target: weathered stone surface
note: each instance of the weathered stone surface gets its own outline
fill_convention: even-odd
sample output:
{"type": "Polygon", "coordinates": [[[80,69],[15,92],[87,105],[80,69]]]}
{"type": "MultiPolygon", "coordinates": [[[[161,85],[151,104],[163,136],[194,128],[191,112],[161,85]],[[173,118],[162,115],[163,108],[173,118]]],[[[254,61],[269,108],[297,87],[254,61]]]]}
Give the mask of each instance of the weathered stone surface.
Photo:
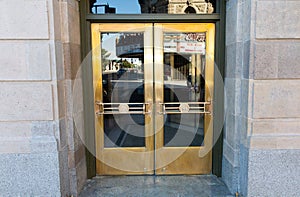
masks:
{"type": "MultiPolygon", "coordinates": [[[[300,79],[300,58],[299,54],[300,50],[300,42],[298,41],[289,41],[287,42],[281,42],[277,44],[279,44],[278,61],[278,78],[296,78],[300,79]]],[[[299,33],[300,35],[300,31],[298,31],[299,33]]],[[[276,56],[276,54],[273,55],[276,56]]]]}
{"type": "Polygon", "coordinates": [[[0,137],[11,138],[26,138],[31,137],[31,122],[27,122],[0,122],[0,137]]]}
{"type": "Polygon", "coordinates": [[[59,176],[58,153],[43,153],[41,154],[0,154],[0,160],[1,166],[0,171],[1,177],[6,177],[5,179],[1,179],[0,186],[1,195],[8,196],[60,196],[60,183],[59,176]]]}
{"type": "Polygon", "coordinates": [[[300,81],[296,80],[269,80],[267,81],[260,81],[254,82],[253,97],[253,118],[285,118],[290,117],[294,118],[296,117],[300,117],[300,102],[299,104],[300,96],[300,81]]]}
{"type": "Polygon", "coordinates": [[[61,80],[65,79],[64,64],[64,59],[63,46],[61,42],[62,41],[56,41],[55,44],[55,50],[56,70],[57,80],[61,80]]]}
{"type": "Polygon", "coordinates": [[[226,157],[223,157],[222,166],[222,180],[224,181],[230,192],[231,193],[233,194],[237,192],[239,176],[239,168],[234,166],[228,161],[226,157]]]}
{"type": "Polygon", "coordinates": [[[30,138],[15,138],[17,137],[11,138],[2,138],[1,136],[0,141],[0,145],[1,143],[0,150],[0,155],[2,154],[6,154],[23,153],[31,153],[31,147],[30,138]]]}
{"type": "Polygon", "coordinates": [[[226,48],[226,57],[227,55],[226,64],[226,77],[229,78],[233,78],[240,77],[242,71],[243,65],[243,43],[239,42],[228,45],[226,48]]]}
{"type": "Polygon", "coordinates": [[[228,45],[237,41],[237,5],[237,1],[235,0],[230,0],[232,1],[227,1],[226,6],[226,32],[231,32],[226,35],[226,45],[228,45]]]}
{"type": "Polygon", "coordinates": [[[66,94],[65,96],[66,92],[65,81],[63,80],[59,81],[58,80],[57,86],[58,96],[59,114],[59,118],[62,118],[66,116],[66,107],[68,100],[67,98],[66,100],[66,94]]]}
{"type": "Polygon", "coordinates": [[[297,196],[300,192],[300,165],[299,161],[300,155],[300,149],[288,150],[268,150],[250,150],[249,153],[248,186],[248,196],[277,196],[278,194],[286,196],[297,196]]]}
{"type": "Polygon", "coordinates": [[[296,41],[256,41],[255,62],[255,79],[265,79],[288,78],[300,78],[300,72],[298,68],[300,67],[300,58],[298,54],[300,50],[300,42],[296,41]]]}
{"type": "Polygon", "coordinates": [[[253,108],[247,104],[252,103],[252,97],[251,92],[253,88],[252,83],[252,82],[246,79],[242,79],[244,80],[241,80],[241,107],[241,116],[244,117],[249,117],[249,114],[252,113],[252,110],[249,110],[249,108],[253,108]]]}
{"type": "Polygon", "coordinates": [[[226,116],[225,133],[225,138],[229,145],[235,149],[238,145],[238,138],[239,140],[237,133],[238,135],[238,130],[237,126],[238,122],[236,116],[232,115],[233,114],[229,114],[226,116]]]}
{"type": "Polygon", "coordinates": [[[56,122],[54,121],[33,121],[31,124],[31,132],[33,137],[55,137],[55,132],[56,122]]]}
{"type": "Polygon", "coordinates": [[[64,146],[59,152],[59,162],[60,180],[61,192],[61,196],[70,196],[70,179],[69,175],[68,160],[68,150],[67,146],[64,146]]]}
{"type": "Polygon", "coordinates": [[[300,38],[300,20],[298,20],[300,13],[300,1],[257,1],[256,20],[256,38],[300,38]]]}
{"type": "Polygon", "coordinates": [[[63,43],[67,43],[80,44],[80,26],[79,11],[71,5],[70,6],[67,2],[63,2],[61,3],[61,7],[62,13],[61,11],[62,17],[62,39],[63,43]]]}
{"type": "Polygon", "coordinates": [[[0,153],[19,153],[48,152],[52,152],[57,150],[56,137],[54,131],[55,124],[51,121],[32,121],[34,122],[26,121],[20,122],[0,122],[0,153]]]}
{"type": "Polygon", "coordinates": [[[0,16],[1,20],[0,31],[0,39],[48,39],[49,37],[48,15],[47,4],[47,0],[11,0],[9,1],[0,1],[0,16]]]}
{"type": "Polygon", "coordinates": [[[60,119],[59,122],[59,137],[60,135],[59,144],[59,148],[60,150],[67,146],[68,145],[67,143],[68,137],[67,139],[68,133],[67,135],[68,130],[66,128],[66,121],[63,117],[63,119],[60,119]]]}
{"type": "Polygon", "coordinates": [[[0,52],[1,50],[0,59],[0,71],[1,69],[0,76],[1,80],[51,80],[50,60],[49,43],[44,41],[35,42],[15,41],[2,41],[0,44],[0,52]]]}
{"type": "Polygon", "coordinates": [[[70,79],[74,80],[78,74],[80,70],[79,71],[81,63],[80,45],[67,43],[68,44],[63,44],[64,58],[64,65],[65,71],[64,69],[65,77],[66,79],[70,79]]]}
{"type": "Polygon", "coordinates": [[[241,99],[241,80],[240,80],[236,78],[226,78],[225,81],[225,113],[237,115],[241,113],[241,105],[240,107],[241,99]]]}
{"type": "Polygon", "coordinates": [[[262,137],[260,136],[252,137],[250,143],[250,148],[253,149],[300,149],[300,145],[299,140],[300,142],[300,137],[299,135],[297,136],[279,136],[281,137],[275,136],[267,136],[262,137]]]}
{"type": "Polygon", "coordinates": [[[275,43],[277,42],[257,42],[256,44],[255,57],[255,67],[254,78],[256,79],[260,79],[277,78],[278,74],[278,66],[279,46],[275,43]]]}
{"type": "Polygon", "coordinates": [[[31,120],[52,120],[53,118],[52,89],[51,84],[45,83],[18,83],[9,82],[5,83],[1,83],[0,86],[1,91],[0,96],[1,103],[0,106],[0,120],[4,121],[31,120]]]}
{"type": "Polygon", "coordinates": [[[252,122],[252,135],[255,136],[294,136],[296,135],[300,136],[300,129],[299,131],[300,125],[300,120],[298,119],[263,119],[261,120],[259,119],[252,122]]]}
{"type": "Polygon", "coordinates": [[[238,156],[239,152],[239,148],[235,149],[228,143],[227,139],[225,139],[223,145],[223,158],[224,156],[233,167],[238,167],[239,165],[239,158],[238,156]]]}

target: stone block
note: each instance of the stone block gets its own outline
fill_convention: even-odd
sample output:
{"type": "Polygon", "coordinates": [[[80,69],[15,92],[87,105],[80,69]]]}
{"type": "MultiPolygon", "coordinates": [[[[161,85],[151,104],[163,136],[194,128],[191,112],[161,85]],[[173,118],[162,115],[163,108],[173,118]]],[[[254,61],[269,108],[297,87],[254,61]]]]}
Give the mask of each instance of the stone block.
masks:
{"type": "Polygon", "coordinates": [[[286,78],[300,78],[300,73],[299,69],[300,63],[300,58],[297,51],[300,51],[300,42],[296,41],[290,42],[292,41],[260,41],[256,43],[255,60],[255,79],[263,79],[286,78]]]}
{"type": "Polygon", "coordinates": [[[252,103],[252,94],[251,94],[253,87],[252,82],[246,79],[242,79],[244,80],[241,80],[241,116],[244,117],[249,117],[252,112],[252,110],[249,111],[249,108],[253,106],[248,106],[248,103],[252,103]]]}
{"type": "Polygon", "coordinates": [[[237,115],[240,114],[241,110],[241,105],[240,107],[241,99],[241,80],[237,79],[226,78],[225,81],[225,113],[237,115]]]}
{"type": "Polygon", "coordinates": [[[0,33],[0,39],[48,39],[49,37],[48,13],[47,6],[47,0],[11,0],[9,1],[0,1],[0,16],[1,20],[0,33]]]}
{"type": "Polygon", "coordinates": [[[32,137],[55,137],[55,132],[56,122],[54,121],[33,121],[31,125],[31,129],[32,137]]]}
{"type": "Polygon", "coordinates": [[[76,78],[80,77],[81,56],[81,48],[79,44],[72,44],[71,42],[70,47],[71,64],[71,79],[74,80],[76,78]]]}
{"type": "Polygon", "coordinates": [[[240,194],[243,196],[249,196],[247,195],[248,185],[248,163],[249,151],[248,147],[245,147],[245,146],[241,144],[240,149],[240,160],[239,177],[239,186],[240,194]]]}
{"type": "Polygon", "coordinates": [[[27,138],[31,137],[31,122],[27,122],[22,121],[24,122],[0,122],[0,137],[7,138],[27,138]]]}
{"type": "Polygon", "coordinates": [[[59,118],[64,118],[66,115],[66,102],[68,102],[67,98],[66,100],[66,94],[65,96],[66,92],[65,82],[64,80],[60,80],[60,82],[59,80],[57,84],[58,98],[58,106],[59,106],[58,110],[59,114],[59,118]]]}
{"type": "Polygon", "coordinates": [[[242,40],[244,41],[248,41],[250,40],[251,30],[251,23],[253,16],[251,16],[252,14],[252,5],[253,1],[249,0],[245,0],[240,6],[242,7],[238,8],[243,10],[242,25],[242,31],[243,29],[242,36],[242,40]]]}
{"type": "Polygon", "coordinates": [[[0,52],[1,50],[0,59],[0,63],[1,61],[0,68],[1,69],[0,78],[2,80],[51,80],[50,58],[49,43],[44,41],[33,42],[11,41],[2,41],[0,44],[0,52]]]}
{"type": "Polygon", "coordinates": [[[300,155],[300,149],[288,150],[253,150],[249,149],[249,164],[248,175],[248,196],[276,196],[280,195],[289,196],[298,196],[300,192],[300,165],[299,161],[300,155]]]}
{"type": "Polygon", "coordinates": [[[53,153],[58,151],[58,147],[57,140],[56,141],[55,137],[34,137],[30,139],[30,152],[33,153],[49,153],[53,152],[53,153]]]}
{"type": "Polygon", "coordinates": [[[59,151],[59,161],[60,179],[61,193],[62,195],[60,196],[70,196],[70,183],[69,176],[68,159],[68,150],[66,146],[59,151]]]}
{"type": "Polygon", "coordinates": [[[65,77],[66,79],[70,79],[74,80],[80,71],[81,62],[80,45],[67,43],[68,44],[63,44],[64,58],[64,65],[65,71],[64,69],[65,77]]]}
{"type": "Polygon", "coordinates": [[[253,95],[253,118],[291,118],[300,117],[300,102],[299,104],[300,96],[300,80],[269,80],[267,81],[258,81],[254,82],[253,95]]]}
{"type": "Polygon", "coordinates": [[[62,39],[63,43],[67,43],[80,44],[80,21],[79,12],[77,8],[74,8],[71,4],[70,6],[67,2],[62,2],[61,5],[62,12],[61,10],[62,18],[62,39]]]}
{"type": "Polygon", "coordinates": [[[1,165],[0,172],[1,176],[6,178],[1,178],[0,187],[1,195],[6,196],[61,196],[60,190],[59,167],[58,157],[58,153],[52,152],[54,153],[30,154],[0,154],[0,161],[1,165]]]}
{"type": "Polygon", "coordinates": [[[237,32],[237,1],[235,0],[230,0],[232,1],[227,1],[226,8],[226,45],[232,44],[232,43],[236,42],[237,32]]]}
{"type": "MultiPolygon", "coordinates": [[[[300,58],[299,54],[300,50],[300,42],[295,40],[296,41],[289,41],[287,42],[283,41],[279,43],[278,42],[279,47],[278,58],[278,78],[300,78],[300,58]]],[[[300,27],[299,29],[299,35],[300,33],[300,27]]]]}
{"type": "Polygon", "coordinates": [[[255,48],[256,48],[255,53],[255,65],[254,78],[256,79],[260,79],[277,78],[278,74],[278,66],[279,46],[275,43],[277,42],[257,42],[255,48]]]}
{"type": "Polygon", "coordinates": [[[300,14],[300,1],[257,1],[256,20],[256,38],[262,39],[263,38],[300,38],[300,22],[298,18],[300,14]]]}
{"type": "Polygon", "coordinates": [[[300,120],[298,119],[265,119],[261,120],[254,120],[252,123],[252,136],[300,136],[300,129],[299,131],[300,125],[300,120]]]}
{"type": "Polygon", "coordinates": [[[226,77],[229,78],[235,78],[236,68],[237,67],[236,60],[236,44],[234,43],[231,44],[226,46],[226,77]]]}
{"type": "Polygon", "coordinates": [[[62,41],[56,41],[55,44],[55,54],[56,66],[56,70],[57,80],[61,80],[65,79],[64,64],[64,57],[63,57],[64,55],[63,46],[61,42],[62,41]]]}
{"type": "Polygon", "coordinates": [[[81,191],[83,187],[86,182],[87,178],[87,174],[86,159],[84,155],[79,163],[76,168],[77,176],[77,193],[78,195],[80,191],[81,191]]]}
{"type": "Polygon", "coordinates": [[[225,99],[225,114],[234,114],[235,102],[235,79],[225,78],[225,99]]]}
{"type": "MultiPolygon", "coordinates": [[[[53,1],[51,1],[53,6],[53,18],[54,34],[54,38],[56,41],[61,40],[61,11],[60,6],[61,8],[61,1],[55,0],[53,1]]],[[[51,10],[51,7],[50,8],[51,10]]]]}
{"type": "Polygon", "coordinates": [[[60,119],[59,122],[59,146],[60,150],[64,148],[64,147],[68,145],[67,142],[68,139],[67,138],[68,134],[66,133],[68,132],[66,128],[66,121],[63,117],[63,119],[60,119]]]}
{"type": "Polygon", "coordinates": [[[17,137],[11,138],[2,138],[1,136],[0,141],[0,145],[1,143],[0,150],[0,155],[2,154],[6,154],[23,153],[31,153],[31,145],[30,138],[15,138],[17,137]]]}
{"type": "Polygon", "coordinates": [[[67,4],[75,9],[75,10],[79,11],[79,7],[78,2],[80,1],[76,0],[64,0],[62,1],[69,3],[67,4]]]}
{"type": "Polygon", "coordinates": [[[54,131],[54,123],[51,121],[35,121],[31,122],[27,121],[23,121],[19,122],[0,122],[0,139],[1,143],[0,149],[0,153],[19,153],[48,152],[52,152],[57,150],[56,137],[54,131]]]}
{"type": "Polygon", "coordinates": [[[68,18],[68,6],[67,2],[61,2],[61,8],[60,6],[61,12],[61,35],[62,43],[68,43],[69,41],[69,35],[70,31],[69,33],[68,18]]]}
{"type": "Polygon", "coordinates": [[[224,181],[230,192],[231,193],[233,194],[237,192],[238,190],[239,171],[239,169],[238,167],[234,167],[225,157],[223,157],[222,164],[222,180],[224,181]]]}
{"type": "Polygon", "coordinates": [[[67,79],[69,80],[65,80],[65,97],[67,102],[66,103],[66,117],[70,119],[74,118],[73,117],[73,95],[74,97],[73,92],[74,94],[73,89],[73,84],[74,82],[75,81],[67,79]]]}
{"type": "Polygon", "coordinates": [[[238,141],[239,137],[238,135],[238,131],[237,124],[238,126],[238,121],[237,117],[231,114],[229,114],[226,116],[225,129],[225,138],[229,145],[234,148],[234,149],[238,147],[238,141]]]}
{"type": "Polygon", "coordinates": [[[225,141],[224,139],[223,148],[223,158],[224,156],[233,167],[238,167],[239,165],[239,149],[235,149],[228,143],[227,138],[225,141]]]}
{"type": "Polygon", "coordinates": [[[252,69],[250,69],[250,58],[251,54],[250,55],[251,48],[250,41],[245,41],[243,44],[243,57],[242,74],[242,78],[245,79],[252,79],[253,77],[253,73],[254,72],[250,72],[250,70],[252,71],[252,69]]]}
{"type": "Polygon", "coordinates": [[[300,137],[299,135],[297,136],[279,136],[281,137],[275,136],[263,136],[265,137],[260,136],[256,136],[251,138],[250,144],[250,148],[255,149],[300,149],[300,137]]]}
{"type": "Polygon", "coordinates": [[[26,83],[9,82],[5,83],[1,83],[0,86],[1,91],[0,96],[1,103],[0,106],[0,120],[5,121],[30,120],[53,120],[53,112],[52,89],[51,84],[47,83],[32,83],[30,82],[26,83]]]}

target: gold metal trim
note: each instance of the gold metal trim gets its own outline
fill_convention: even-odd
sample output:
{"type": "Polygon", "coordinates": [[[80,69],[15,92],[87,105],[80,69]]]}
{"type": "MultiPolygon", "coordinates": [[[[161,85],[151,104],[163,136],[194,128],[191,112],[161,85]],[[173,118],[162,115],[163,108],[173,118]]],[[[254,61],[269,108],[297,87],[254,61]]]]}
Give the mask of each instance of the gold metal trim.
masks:
{"type": "Polygon", "coordinates": [[[115,114],[147,114],[151,113],[151,107],[150,103],[104,103],[97,101],[96,104],[97,105],[99,106],[98,110],[96,113],[96,115],[115,114]]]}
{"type": "Polygon", "coordinates": [[[160,103],[158,104],[162,107],[159,107],[160,111],[158,113],[162,115],[163,114],[211,114],[211,111],[207,110],[211,108],[207,107],[212,104],[211,103],[210,101],[206,102],[174,102],[164,103],[160,103]],[[178,105],[176,106],[173,105],[178,105]]]}

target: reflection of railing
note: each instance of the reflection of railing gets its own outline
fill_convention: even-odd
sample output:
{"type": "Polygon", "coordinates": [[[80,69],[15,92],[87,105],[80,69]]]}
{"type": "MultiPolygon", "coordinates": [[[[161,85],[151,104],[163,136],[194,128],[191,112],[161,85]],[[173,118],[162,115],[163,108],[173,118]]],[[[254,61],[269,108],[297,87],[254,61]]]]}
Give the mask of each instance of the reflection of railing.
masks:
{"type": "Polygon", "coordinates": [[[99,111],[96,112],[96,115],[113,114],[147,114],[151,113],[150,103],[104,103],[97,101],[96,103],[98,106],[99,107],[99,111]]]}
{"type": "Polygon", "coordinates": [[[207,102],[177,102],[163,103],[159,103],[160,107],[159,112],[159,114],[210,114],[211,112],[211,102],[209,101],[207,102]]]}

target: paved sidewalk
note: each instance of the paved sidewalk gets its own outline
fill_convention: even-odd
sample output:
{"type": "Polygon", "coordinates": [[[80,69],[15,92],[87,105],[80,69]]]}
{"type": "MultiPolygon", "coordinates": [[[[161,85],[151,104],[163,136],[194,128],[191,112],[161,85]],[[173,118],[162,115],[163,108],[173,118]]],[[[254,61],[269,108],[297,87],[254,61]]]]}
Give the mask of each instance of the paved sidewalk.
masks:
{"type": "Polygon", "coordinates": [[[149,196],[154,197],[159,197],[161,196],[166,197],[170,196],[171,197],[196,196],[203,197],[233,197],[234,195],[230,194],[226,186],[220,179],[215,176],[211,175],[205,175],[201,176],[98,176],[91,180],[88,180],[83,190],[78,197],[88,197],[111,196],[145,197],[149,196]]]}

